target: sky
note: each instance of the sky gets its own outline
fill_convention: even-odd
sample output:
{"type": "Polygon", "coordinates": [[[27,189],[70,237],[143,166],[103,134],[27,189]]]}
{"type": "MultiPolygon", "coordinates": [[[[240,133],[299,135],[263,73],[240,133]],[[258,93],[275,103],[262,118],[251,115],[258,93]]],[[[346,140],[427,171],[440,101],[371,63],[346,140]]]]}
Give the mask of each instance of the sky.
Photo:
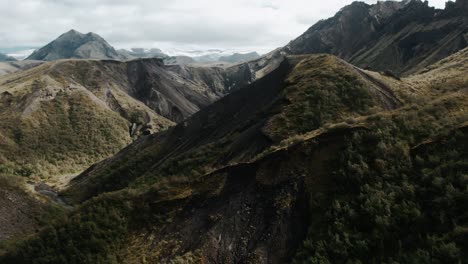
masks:
{"type": "MultiPolygon", "coordinates": [[[[265,53],[277,47],[283,46],[301,34],[317,21],[333,16],[342,7],[353,2],[348,0],[224,0],[24,0],[18,1],[0,0],[0,51],[11,53],[45,45],[66,31],[74,29],[83,33],[94,32],[100,35],[115,47],[128,49],[132,47],[159,48],[166,50],[222,49],[242,52],[253,51],[265,53]]],[[[429,5],[441,8],[445,7],[445,0],[429,0],[429,5]]],[[[368,4],[377,2],[365,0],[368,4]]]]}

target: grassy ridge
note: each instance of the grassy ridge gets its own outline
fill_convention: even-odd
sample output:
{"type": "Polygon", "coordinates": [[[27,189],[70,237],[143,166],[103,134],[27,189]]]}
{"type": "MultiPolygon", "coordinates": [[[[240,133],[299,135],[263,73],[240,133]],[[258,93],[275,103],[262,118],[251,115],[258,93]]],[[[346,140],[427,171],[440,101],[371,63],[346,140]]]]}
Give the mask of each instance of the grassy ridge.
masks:
{"type": "Polygon", "coordinates": [[[1,172],[25,176],[40,175],[45,176],[75,172],[116,152],[131,141],[128,131],[128,125],[127,121],[111,110],[103,109],[91,100],[86,94],[80,92],[69,93],[59,93],[53,100],[39,102],[36,110],[29,115],[25,116],[4,109],[0,115],[3,125],[0,131],[4,137],[13,139],[0,147],[0,154],[4,162],[0,166],[1,172]]]}

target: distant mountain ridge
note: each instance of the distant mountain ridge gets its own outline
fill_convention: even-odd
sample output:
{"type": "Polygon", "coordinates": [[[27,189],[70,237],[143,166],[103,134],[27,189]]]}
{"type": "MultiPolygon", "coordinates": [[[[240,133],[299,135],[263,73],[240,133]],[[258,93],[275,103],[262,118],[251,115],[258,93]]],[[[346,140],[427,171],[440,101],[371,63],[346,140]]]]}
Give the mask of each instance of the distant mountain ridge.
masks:
{"type": "Polygon", "coordinates": [[[0,53],[0,62],[9,61],[16,61],[16,59],[7,55],[0,53]]]}
{"type": "Polygon", "coordinates": [[[160,49],[154,48],[150,49],[138,48],[131,48],[131,50],[121,49],[117,51],[120,55],[125,57],[126,58],[165,58],[169,56],[165,54],[160,49]]]}
{"type": "Polygon", "coordinates": [[[246,54],[240,53],[234,53],[233,55],[227,56],[223,56],[219,58],[219,61],[231,63],[236,63],[248,61],[257,59],[261,57],[257,52],[252,52],[248,53],[244,53],[246,54]]]}
{"type": "Polygon", "coordinates": [[[304,34],[289,43],[282,51],[292,54],[329,53],[340,57],[357,66],[377,70],[391,70],[399,74],[412,73],[466,47],[468,42],[468,20],[466,0],[458,0],[454,3],[449,1],[446,8],[442,10],[429,7],[427,2],[423,2],[419,0],[401,1],[386,1],[371,5],[361,2],[355,2],[341,9],[334,17],[320,21],[307,30],[304,34]]]}
{"type": "MultiPolygon", "coordinates": [[[[229,63],[233,64],[257,59],[261,57],[257,52],[243,53],[232,53],[219,50],[208,50],[206,54],[201,55],[194,53],[190,57],[183,52],[176,54],[169,55],[160,49],[154,48],[149,49],[141,48],[121,49],[117,50],[112,46],[103,38],[97,34],[92,32],[84,34],[73,29],[61,35],[56,39],[45,46],[35,51],[25,59],[28,60],[34,60],[51,61],[63,59],[94,59],[129,60],[141,58],[162,58],[166,60],[168,64],[180,64],[201,63],[205,64],[214,62],[229,63]]],[[[0,61],[14,60],[14,58],[7,57],[0,54],[0,61]]]]}
{"type": "Polygon", "coordinates": [[[70,30],[60,36],[55,40],[31,54],[26,60],[40,60],[49,61],[63,59],[69,59],[73,58],[80,59],[110,59],[119,60],[126,59],[125,55],[120,54],[105,40],[100,36],[94,33],[83,34],[75,30],[70,30]]]}

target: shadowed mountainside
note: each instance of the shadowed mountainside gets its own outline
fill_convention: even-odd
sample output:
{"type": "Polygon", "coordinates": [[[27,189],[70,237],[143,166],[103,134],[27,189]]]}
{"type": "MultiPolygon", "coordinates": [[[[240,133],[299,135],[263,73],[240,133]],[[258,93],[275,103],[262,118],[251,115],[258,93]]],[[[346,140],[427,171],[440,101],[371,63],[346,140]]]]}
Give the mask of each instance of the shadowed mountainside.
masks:
{"type": "Polygon", "coordinates": [[[345,7],[333,17],[319,22],[313,26],[302,35],[288,44],[284,49],[287,53],[294,54],[320,53],[324,52],[336,55],[357,66],[379,71],[390,70],[398,74],[406,74],[413,73],[453,53],[466,47],[468,43],[468,19],[465,0],[459,0],[455,3],[449,1],[445,10],[440,10],[429,7],[427,2],[414,0],[401,2],[391,1],[384,1],[371,5],[361,2],[355,2],[345,7]]]}

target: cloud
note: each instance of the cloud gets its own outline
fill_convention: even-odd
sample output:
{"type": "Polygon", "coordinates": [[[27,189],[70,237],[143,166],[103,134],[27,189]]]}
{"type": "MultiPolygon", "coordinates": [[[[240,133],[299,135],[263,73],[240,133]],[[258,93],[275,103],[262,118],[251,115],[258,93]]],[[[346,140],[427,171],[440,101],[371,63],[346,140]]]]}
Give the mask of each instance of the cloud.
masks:
{"type": "MultiPolygon", "coordinates": [[[[72,28],[82,32],[97,32],[117,48],[128,48],[136,46],[170,48],[222,48],[244,50],[256,50],[264,52],[286,44],[299,35],[317,21],[331,16],[344,6],[352,2],[347,0],[330,0],[326,1],[306,0],[216,0],[175,0],[169,1],[163,0],[26,0],[18,1],[13,4],[11,0],[0,0],[0,48],[18,47],[38,47],[48,43],[62,33],[72,28]]],[[[433,0],[429,3],[438,7],[443,7],[445,1],[433,0]]],[[[372,4],[377,1],[365,1],[372,4]]]]}

